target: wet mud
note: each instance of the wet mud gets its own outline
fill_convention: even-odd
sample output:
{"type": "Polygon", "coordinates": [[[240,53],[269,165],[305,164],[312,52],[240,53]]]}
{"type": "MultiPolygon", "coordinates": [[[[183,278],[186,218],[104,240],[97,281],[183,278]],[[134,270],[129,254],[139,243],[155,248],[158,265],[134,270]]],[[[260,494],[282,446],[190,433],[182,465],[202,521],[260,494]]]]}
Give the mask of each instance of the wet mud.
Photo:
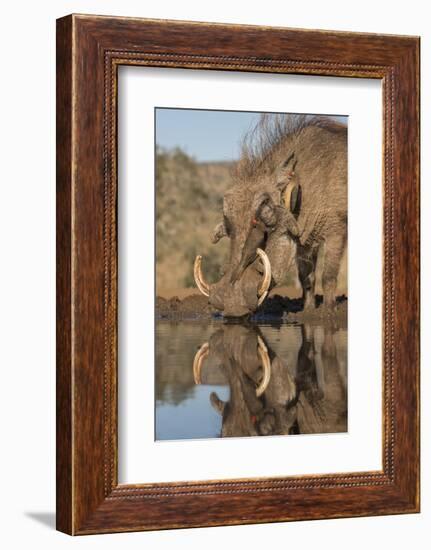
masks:
{"type": "MultiPolygon", "coordinates": [[[[320,296],[316,296],[316,307],[304,310],[302,298],[292,299],[286,296],[275,294],[270,296],[250,319],[261,322],[270,321],[297,322],[329,322],[333,321],[342,326],[347,325],[347,297],[343,295],[337,298],[337,304],[334,310],[325,307],[320,296]]],[[[223,320],[223,315],[209,305],[206,296],[196,294],[187,296],[182,299],[176,296],[169,299],[161,297],[156,297],[156,320],[180,321],[185,320],[223,320]]]]}

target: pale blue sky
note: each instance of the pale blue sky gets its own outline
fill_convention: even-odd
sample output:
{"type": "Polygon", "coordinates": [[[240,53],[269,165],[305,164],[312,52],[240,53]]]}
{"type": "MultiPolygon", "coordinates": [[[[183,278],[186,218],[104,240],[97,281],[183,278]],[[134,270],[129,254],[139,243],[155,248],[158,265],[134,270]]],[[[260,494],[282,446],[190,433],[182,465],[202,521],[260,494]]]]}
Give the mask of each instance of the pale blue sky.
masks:
{"type": "MultiPolygon", "coordinates": [[[[240,152],[240,142],[243,135],[255,125],[261,113],[230,111],[216,111],[204,110],[156,108],[156,144],[164,148],[169,149],[179,147],[186,153],[201,162],[208,161],[220,161],[238,159],[240,152]]],[[[334,116],[334,118],[346,123],[348,117],[334,116]]]]}

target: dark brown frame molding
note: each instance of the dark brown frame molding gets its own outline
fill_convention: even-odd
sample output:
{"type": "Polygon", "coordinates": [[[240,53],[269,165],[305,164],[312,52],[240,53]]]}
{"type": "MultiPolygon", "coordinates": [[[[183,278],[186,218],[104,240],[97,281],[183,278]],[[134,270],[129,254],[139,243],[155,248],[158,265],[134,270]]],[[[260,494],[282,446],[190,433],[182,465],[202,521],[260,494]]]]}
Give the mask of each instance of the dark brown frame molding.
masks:
{"type": "Polygon", "coordinates": [[[57,20],[57,529],[70,534],[80,534],[389,514],[419,512],[419,38],[413,37],[216,24],[75,15],[57,20]],[[384,122],[384,157],[383,376],[383,471],[289,477],[130,485],[119,485],[117,477],[117,256],[116,225],[117,173],[117,66],[134,65],[196,69],[320,75],[381,79],[383,84],[384,122]]]}

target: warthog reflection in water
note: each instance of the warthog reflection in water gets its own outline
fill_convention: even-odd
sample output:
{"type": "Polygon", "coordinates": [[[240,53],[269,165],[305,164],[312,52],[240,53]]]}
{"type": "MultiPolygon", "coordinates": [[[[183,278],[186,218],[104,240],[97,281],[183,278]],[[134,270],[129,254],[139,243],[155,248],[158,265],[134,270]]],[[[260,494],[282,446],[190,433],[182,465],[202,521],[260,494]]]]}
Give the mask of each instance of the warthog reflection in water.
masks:
{"type": "Polygon", "coordinates": [[[201,346],[194,359],[193,368],[195,383],[201,383],[208,356],[215,355],[220,363],[219,367],[229,384],[230,398],[224,403],[214,391],[210,394],[211,405],[222,415],[221,437],[230,437],[345,432],[347,428],[346,355],[344,344],[337,339],[333,327],[301,327],[302,343],[298,352],[296,364],[289,364],[272,350],[257,327],[240,325],[225,325],[212,335],[209,341],[201,346]]]}

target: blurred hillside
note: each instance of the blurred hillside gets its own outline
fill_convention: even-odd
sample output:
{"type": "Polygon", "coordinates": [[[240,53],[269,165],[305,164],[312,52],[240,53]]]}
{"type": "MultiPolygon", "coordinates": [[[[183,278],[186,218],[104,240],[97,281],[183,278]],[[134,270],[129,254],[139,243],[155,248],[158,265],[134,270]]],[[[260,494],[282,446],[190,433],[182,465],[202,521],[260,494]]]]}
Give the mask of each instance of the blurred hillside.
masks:
{"type": "Polygon", "coordinates": [[[228,251],[228,239],[223,239],[216,245],[211,245],[210,236],[214,227],[221,220],[223,195],[230,183],[230,163],[197,163],[179,149],[171,150],[157,149],[156,168],[156,262],[157,294],[163,295],[165,289],[175,289],[195,287],[193,276],[193,263],[197,254],[204,256],[203,267],[208,281],[215,281],[220,277],[222,264],[226,259],[228,251]]]}
{"type": "MultiPolygon", "coordinates": [[[[214,246],[209,239],[213,229],[221,219],[223,198],[224,193],[231,183],[230,174],[232,163],[226,162],[199,163],[179,149],[169,150],[157,148],[156,159],[156,294],[167,298],[177,293],[180,298],[190,292],[184,289],[196,289],[193,277],[193,263],[197,254],[203,255],[203,271],[208,282],[215,282],[220,278],[224,263],[228,257],[229,241],[226,237],[214,246]]],[[[292,296],[300,290],[297,281],[296,267],[286,274],[285,291],[292,296]]],[[[347,294],[347,256],[345,253],[339,279],[339,293],[347,294]]],[[[317,292],[320,292],[320,270],[317,272],[317,292]]]]}

